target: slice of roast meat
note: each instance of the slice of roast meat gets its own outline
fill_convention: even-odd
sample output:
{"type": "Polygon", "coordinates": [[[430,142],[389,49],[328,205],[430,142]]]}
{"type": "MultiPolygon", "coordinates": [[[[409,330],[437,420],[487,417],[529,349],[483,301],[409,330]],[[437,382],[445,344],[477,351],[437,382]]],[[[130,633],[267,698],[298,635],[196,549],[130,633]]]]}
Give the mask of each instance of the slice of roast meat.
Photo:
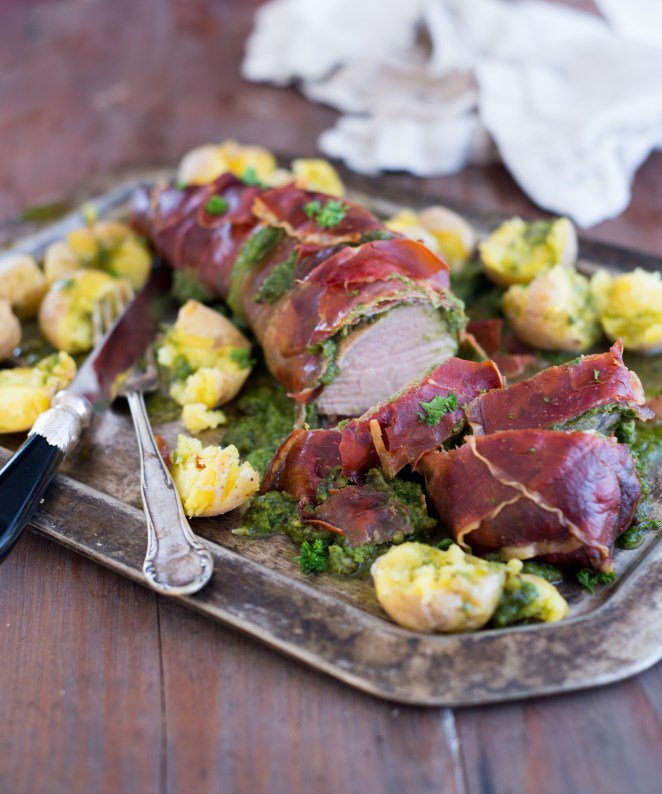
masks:
{"type": "Polygon", "coordinates": [[[543,370],[532,377],[503,389],[478,396],[464,408],[470,426],[476,435],[489,434],[502,430],[533,428],[595,430],[608,435],[621,420],[624,414],[631,414],[642,420],[653,419],[653,412],[644,405],[644,393],[638,376],[624,365],[622,357],[622,344],[619,339],[607,353],[583,356],[573,362],[543,370]]]}
{"type": "Polygon", "coordinates": [[[596,434],[542,430],[514,430],[483,436],[468,436],[462,446],[447,452],[431,452],[420,461],[418,469],[425,477],[428,493],[441,518],[460,545],[478,554],[498,552],[503,560],[534,558],[558,564],[586,565],[602,571],[611,571],[613,542],[630,525],[641,495],[641,487],[632,456],[626,446],[596,434]]]}
{"type": "MultiPolygon", "coordinates": [[[[467,426],[462,407],[481,393],[503,387],[503,378],[493,361],[475,362],[450,357],[421,380],[411,383],[401,392],[366,412],[359,419],[350,420],[342,429],[340,448],[343,474],[354,480],[360,479],[369,469],[380,466],[387,477],[392,477],[407,464],[414,465],[423,454],[440,448],[444,442],[457,435],[467,426]]],[[[377,354],[377,363],[374,367],[373,377],[379,370],[380,358],[377,354]]]]}

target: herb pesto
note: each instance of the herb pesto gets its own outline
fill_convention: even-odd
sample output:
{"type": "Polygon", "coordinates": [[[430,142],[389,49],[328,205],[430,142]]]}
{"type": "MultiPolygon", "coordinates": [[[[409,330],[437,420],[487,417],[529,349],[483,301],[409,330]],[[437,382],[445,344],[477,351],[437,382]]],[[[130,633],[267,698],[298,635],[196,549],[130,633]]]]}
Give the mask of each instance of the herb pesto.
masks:
{"type": "Polygon", "coordinates": [[[283,231],[275,227],[267,226],[252,234],[244,244],[240,250],[233,268],[230,292],[228,296],[227,303],[235,315],[241,316],[241,307],[240,303],[241,289],[245,276],[249,270],[261,262],[268,253],[274,249],[284,235],[283,231]]]}
{"type": "Polygon", "coordinates": [[[280,264],[276,265],[273,269],[261,284],[254,298],[254,302],[264,302],[273,303],[290,290],[294,283],[294,273],[296,269],[298,259],[298,255],[295,250],[286,261],[280,264]]]}

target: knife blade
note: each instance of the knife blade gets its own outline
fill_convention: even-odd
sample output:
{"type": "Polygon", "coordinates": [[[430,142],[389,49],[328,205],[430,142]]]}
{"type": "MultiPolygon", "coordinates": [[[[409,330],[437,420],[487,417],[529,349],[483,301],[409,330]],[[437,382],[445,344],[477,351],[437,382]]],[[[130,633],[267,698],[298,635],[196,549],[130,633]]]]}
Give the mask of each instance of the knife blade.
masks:
{"type": "Polygon", "coordinates": [[[108,407],[113,400],[122,375],[128,371],[142,355],[158,331],[159,323],[172,304],[169,295],[170,271],[156,262],[146,284],[91,352],[68,388],[55,395],[50,408],[39,416],[23,445],[0,471],[0,563],[7,556],[24,530],[65,455],[78,443],[82,430],[90,424],[94,412],[108,407]]]}

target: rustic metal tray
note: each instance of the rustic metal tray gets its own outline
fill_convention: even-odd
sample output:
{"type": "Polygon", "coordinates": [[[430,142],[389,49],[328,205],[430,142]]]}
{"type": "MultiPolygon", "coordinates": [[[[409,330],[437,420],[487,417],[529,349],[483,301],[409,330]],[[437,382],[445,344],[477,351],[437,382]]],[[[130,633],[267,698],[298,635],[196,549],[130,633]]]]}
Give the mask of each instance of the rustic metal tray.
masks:
{"type": "MultiPolygon", "coordinates": [[[[662,655],[660,620],[662,605],[662,538],[651,532],[641,549],[616,552],[617,583],[592,596],[571,583],[562,587],[571,607],[571,616],[560,624],[534,625],[462,635],[422,635],[394,625],[381,610],[369,580],[303,576],[294,560],[296,549],[286,538],[246,539],[229,533],[237,518],[195,519],[192,529],[203,538],[215,561],[215,572],[208,586],[196,596],[175,597],[187,606],[234,627],[310,665],[367,692],[399,702],[451,706],[495,702],[604,684],[633,675],[653,665],[662,655]]],[[[32,523],[32,529],[144,585],[141,569],[146,540],[139,490],[139,460],[129,415],[120,403],[96,419],[81,445],[69,456],[32,523]]],[[[102,215],[120,213],[135,183],[163,178],[167,170],[145,169],[97,180],[104,193],[93,201],[102,215]]],[[[589,272],[598,266],[660,268],[661,263],[653,257],[602,244],[582,244],[581,268],[589,272]]],[[[45,246],[82,222],[81,214],[73,213],[35,232],[23,222],[0,226],[0,239],[31,231],[14,248],[39,255],[45,246]]],[[[430,203],[431,199],[404,193],[371,193],[369,180],[347,176],[352,193],[380,213],[430,203]]],[[[0,436],[0,465],[4,463],[23,440],[20,436],[0,436]]],[[[457,208],[483,232],[501,218],[457,208]]],[[[654,487],[657,517],[662,517],[662,470],[658,470],[654,487]]],[[[159,427],[159,432],[172,442],[179,427],[174,423],[159,427]]],[[[74,198],[77,202],[90,196],[89,187],[74,198]]]]}

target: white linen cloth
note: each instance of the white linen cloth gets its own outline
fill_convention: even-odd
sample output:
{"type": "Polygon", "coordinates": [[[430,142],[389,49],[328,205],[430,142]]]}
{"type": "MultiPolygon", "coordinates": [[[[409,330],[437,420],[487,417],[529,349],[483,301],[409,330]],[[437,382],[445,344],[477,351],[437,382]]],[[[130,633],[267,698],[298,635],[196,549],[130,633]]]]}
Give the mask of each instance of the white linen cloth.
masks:
{"type": "Polygon", "coordinates": [[[662,147],[662,31],[647,31],[645,22],[659,20],[661,0],[596,0],[614,27],[599,17],[546,2],[487,0],[274,0],[258,10],[255,29],[249,38],[242,73],[250,80],[287,84],[298,80],[306,96],[339,109],[343,114],[334,127],[322,134],[318,143],[323,152],[364,173],[403,169],[422,176],[454,173],[469,163],[486,162],[498,155],[527,194],[544,209],[569,216],[585,227],[621,213],[630,200],[630,183],[637,168],[653,149],[662,147]]]}

